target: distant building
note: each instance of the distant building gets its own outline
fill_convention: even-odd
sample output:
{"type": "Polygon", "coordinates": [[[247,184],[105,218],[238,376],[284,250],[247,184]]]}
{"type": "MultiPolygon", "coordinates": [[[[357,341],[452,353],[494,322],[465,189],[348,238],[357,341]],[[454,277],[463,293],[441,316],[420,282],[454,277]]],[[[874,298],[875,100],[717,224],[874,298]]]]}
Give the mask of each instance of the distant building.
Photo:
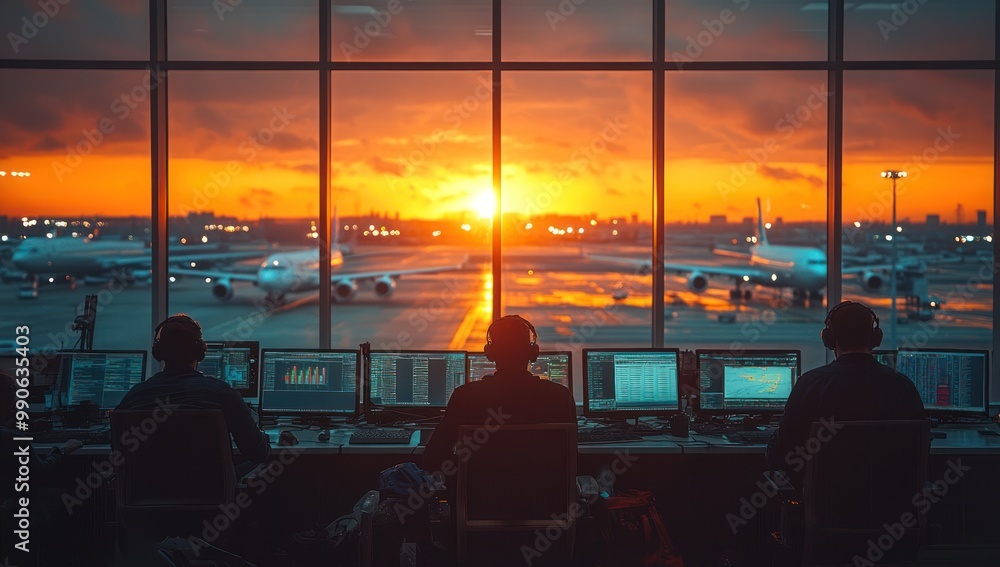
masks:
{"type": "Polygon", "coordinates": [[[929,227],[935,227],[940,225],[940,214],[927,214],[925,223],[929,227]]]}
{"type": "Polygon", "coordinates": [[[977,227],[981,228],[985,228],[987,223],[987,210],[977,210],[977,227]]]}
{"type": "Polygon", "coordinates": [[[727,219],[726,215],[710,215],[709,220],[709,224],[714,225],[723,225],[727,224],[727,219]]]}

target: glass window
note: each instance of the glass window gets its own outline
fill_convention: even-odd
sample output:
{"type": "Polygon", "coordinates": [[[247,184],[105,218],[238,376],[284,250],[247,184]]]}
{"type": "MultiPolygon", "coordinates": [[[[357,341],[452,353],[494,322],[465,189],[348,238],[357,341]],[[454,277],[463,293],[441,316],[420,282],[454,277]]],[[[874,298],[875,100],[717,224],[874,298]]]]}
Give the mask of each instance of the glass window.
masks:
{"type": "Polygon", "coordinates": [[[68,0],[7,0],[0,3],[0,20],[6,41],[0,49],[0,59],[61,59],[140,60],[149,58],[149,2],[125,2],[117,0],[92,0],[85,2],[72,2],[68,0]]]}
{"type": "Polygon", "coordinates": [[[463,0],[459,1],[423,0],[416,2],[409,0],[379,0],[372,3],[345,2],[334,0],[332,8],[332,60],[340,62],[379,61],[486,61],[492,58],[492,9],[490,0],[463,0]]]}
{"type": "Polygon", "coordinates": [[[259,71],[199,72],[179,71],[171,75],[169,143],[170,284],[169,311],[187,313],[201,322],[208,340],[259,340],[262,347],[318,347],[318,234],[319,208],[317,75],[310,72],[259,71]]]}
{"type": "MultiPolygon", "coordinates": [[[[502,179],[503,247],[502,314],[519,314],[536,325],[542,350],[573,350],[577,376],[582,376],[582,348],[604,346],[648,348],[651,344],[651,287],[649,274],[640,267],[652,254],[652,152],[651,79],[647,72],[518,72],[504,74],[502,130],[503,175],[502,179]]],[[[582,381],[577,381],[576,400],[582,400],[582,381]]]]}
{"type": "Polygon", "coordinates": [[[318,0],[251,0],[206,2],[198,0],[167,0],[168,53],[170,59],[183,60],[249,61],[317,60],[319,55],[318,0]]]}
{"type": "Polygon", "coordinates": [[[339,216],[337,229],[345,262],[334,271],[333,345],[355,349],[361,341],[370,341],[374,350],[461,349],[480,347],[491,315],[491,244],[493,204],[490,124],[492,85],[488,72],[334,72],[331,200],[336,204],[339,216]]]}
{"type": "Polygon", "coordinates": [[[84,313],[85,296],[97,295],[98,307],[93,345],[97,349],[146,349],[150,346],[151,308],[149,285],[150,200],[149,74],[138,71],[82,71],[0,70],[0,83],[17,86],[0,91],[0,211],[0,247],[3,284],[0,288],[0,321],[9,334],[1,339],[14,340],[14,325],[30,325],[30,347],[32,353],[44,355],[77,347],[81,334],[73,329],[75,317],[84,313]]]}
{"type": "Polygon", "coordinates": [[[569,0],[540,2],[527,0],[515,0],[502,2],[503,33],[502,46],[504,60],[511,61],[650,61],[652,56],[652,7],[649,1],[590,0],[586,2],[569,0]]]}
{"type": "Polygon", "coordinates": [[[812,2],[801,0],[768,0],[763,2],[747,0],[666,0],[666,61],[684,64],[693,61],[760,61],[825,60],[827,56],[828,30],[828,7],[826,1],[812,2]]]}
{"type": "Polygon", "coordinates": [[[996,3],[992,0],[908,0],[900,2],[849,2],[845,7],[845,60],[902,60],[993,59],[995,46],[995,17],[996,3]]]}
{"type": "Polygon", "coordinates": [[[666,74],[666,225],[665,345],[683,348],[761,349],[792,348],[803,350],[803,369],[824,364],[824,350],[818,338],[825,316],[823,305],[826,282],[825,222],[826,214],[826,143],[828,91],[824,72],[735,72],[691,71],[666,74]]]}
{"type": "Polygon", "coordinates": [[[989,349],[992,343],[993,243],[993,75],[990,71],[948,71],[845,72],[843,208],[843,297],[868,303],[880,317],[885,334],[882,348],[911,347],[989,349]],[[892,278],[894,249],[897,297],[895,337],[892,332],[892,278]],[[892,225],[894,200],[896,223],[892,225]]]}

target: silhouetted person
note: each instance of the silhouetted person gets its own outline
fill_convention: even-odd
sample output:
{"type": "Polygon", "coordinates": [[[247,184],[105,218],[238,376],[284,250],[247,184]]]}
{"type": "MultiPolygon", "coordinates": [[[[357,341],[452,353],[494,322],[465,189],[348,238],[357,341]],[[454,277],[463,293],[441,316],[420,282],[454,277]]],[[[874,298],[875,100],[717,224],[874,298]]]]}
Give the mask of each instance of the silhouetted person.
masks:
{"type": "MultiPolygon", "coordinates": [[[[115,409],[122,410],[154,410],[168,403],[175,409],[217,409],[223,412],[228,428],[237,447],[244,458],[254,463],[261,463],[266,461],[270,451],[269,441],[266,435],[258,429],[251,411],[239,393],[223,380],[208,376],[197,370],[198,363],[204,359],[207,347],[203,339],[201,326],[188,315],[178,314],[168,318],[156,328],[152,349],[153,357],[164,365],[162,370],[147,380],[132,387],[115,409]]],[[[179,454],[177,458],[190,458],[197,459],[197,455],[179,454]]],[[[248,472],[252,466],[238,468],[238,472],[248,472]]]]}
{"type": "Polygon", "coordinates": [[[484,351],[488,359],[495,363],[496,371],[481,380],[462,385],[453,392],[444,416],[425,448],[423,459],[424,468],[429,471],[444,473],[446,485],[454,486],[453,470],[455,445],[459,442],[459,427],[463,425],[485,426],[551,423],[576,423],[576,409],[572,394],[566,387],[531,374],[527,369],[529,364],[537,359],[539,351],[536,331],[530,322],[516,315],[508,315],[494,322],[487,331],[487,340],[484,351]]]}
{"type": "Polygon", "coordinates": [[[846,421],[881,420],[911,420],[924,418],[923,404],[914,384],[904,375],[880,363],[869,353],[881,343],[883,334],[877,316],[868,306],[847,300],[829,311],[821,337],[824,345],[836,353],[836,361],[804,373],[793,387],[778,429],[768,444],[767,461],[771,470],[782,470],[790,474],[793,484],[800,489],[807,458],[801,454],[807,443],[812,422],[827,422],[829,434],[836,434],[836,423],[846,421]]]}

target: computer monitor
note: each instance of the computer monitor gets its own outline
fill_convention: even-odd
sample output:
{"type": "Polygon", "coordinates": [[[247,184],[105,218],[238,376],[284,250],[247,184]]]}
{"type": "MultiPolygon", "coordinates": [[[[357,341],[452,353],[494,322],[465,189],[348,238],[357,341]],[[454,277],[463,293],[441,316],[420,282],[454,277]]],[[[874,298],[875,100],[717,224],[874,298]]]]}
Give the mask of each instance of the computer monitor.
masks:
{"type": "Polygon", "coordinates": [[[96,404],[100,410],[112,410],[119,404],[131,387],[140,383],[145,379],[147,351],[127,351],[95,350],[93,351],[65,351],[60,353],[59,398],[62,407],[88,402],[96,404]]]}
{"type": "Polygon", "coordinates": [[[658,415],[678,411],[678,349],[584,349],[584,414],[589,417],[637,417],[647,415],[658,415]]]}
{"type": "Polygon", "coordinates": [[[793,385],[801,372],[800,350],[745,350],[741,352],[720,349],[714,350],[696,350],[699,381],[701,410],[708,413],[774,413],[783,411],[793,385]]]}
{"type": "MultiPolygon", "coordinates": [[[[530,363],[528,370],[532,373],[542,378],[565,386],[572,391],[573,386],[572,379],[572,353],[568,351],[546,351],[540,353],[535,362],[530,363]]],[[[495,371],[495,365],[487,359],[485,353],[468,353],[467,374],[469,382],[480,380],[483,376],[491,374],[495,371]]]]}
{"type": "Polygon", "coordinates": [[[256,402],[259,396],[259,381],[258,376],[259,358],[259,341],[229,341],[221,342],[207,341],[206,357],[198,364],[198,369],[208,376],[212,376],[224,381],[240,393],[244,400],[251,403],[256,402]]]}
{"type": "Polygon", "coordinates": [[[466,382],[466,351],[372,351],[368,387],[368,400],[372,409],[424,408],[443,411],[455,389],[466,382]]]}
{"type": "Polygon", "coordinates": [[[873,350],[871,353],[879,363],[895,369],[896,350],[873,350]]]}
{"type": "Polygon", "coordinates": [[[60,360],[60,354],[56,353],[45,355],[37,353],[32,353],[27,356],[28,364],[18,363],[25,358],[20,355],[0,355],[0,371],[16,379],[23,376],[26,371],[29,376],[31,387],[50,387],[55,385],[61,369],[60,360]],[[22,369],[19,374],[18,368],[22,369]]]}
{"type": "Polygon", "coordinates": [[[906,375],[915,385],[929,414],[988,415],[989,386],[988,351],[979,350],[923,349],[906,350],[900,349],[896,356],[896,371],[906,375]]]}
{"type": "Polygon", "coordinates": [[[261,365],[262,385],[260,399],[261,412],[265,414],[331,416],[336,415],[347,416],[354,415],[357,410],[357,379],[360,353],[354,350],[264,349],[261,354],[261,365]]]}

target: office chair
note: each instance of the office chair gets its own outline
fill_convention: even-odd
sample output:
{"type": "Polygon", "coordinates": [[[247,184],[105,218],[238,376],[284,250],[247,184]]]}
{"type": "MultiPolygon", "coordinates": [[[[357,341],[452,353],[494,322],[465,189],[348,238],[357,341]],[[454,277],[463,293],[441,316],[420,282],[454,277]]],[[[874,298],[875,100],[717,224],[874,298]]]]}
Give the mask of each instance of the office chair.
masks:
{"type": "MultiPolygon", "coordinates": [[[[881,545],[875,553],[881,561],[914,558],[918,551],[924,530],[924,516],[918,512],[914,498],[925,489],[930,438],[930,422],[925,420],[871,421],[837,422],[841,427],[827,442],[823,443],[807,462],[802,483],[801,500],[794,496],[781,504],[781,529],[773,532],[797,549],[800,544],[802,565],[838,563],[852,564],[855,555],[868,560],[870,544],[881,545]],[[800,538],[788,538],[787,534],[800,532],[800,538]]],[[[819,433],[826,425],[813,422],[810,438],[821,439],[819,433]]]]}
{"type": "Polygon", "coordinates": [[[457,557],[459,566],[567,565],[571,563],[576,517],[579,513],[576,484],[577,432],[575,424],[505,425],[484,438],[482,427],[461,426],[459,439],[473,439],[477,446],[468,454],[459,451],[454,510],[457,540],[457,557]]]}
{"type": "Polygon", "coordinates": [[[116,499],[123,546],[144,551],[152,550],[152,544],[167,536],[201,535],[203,521],[211,521],[221,514],[222,506],[232,506],[235,498],[236,482],[230,437],[223,413],[216,410],[176,410],[166,416],[160,411],[115,410],[111,413],[112,449],[122,460],[116,472],[116,499]]]}

